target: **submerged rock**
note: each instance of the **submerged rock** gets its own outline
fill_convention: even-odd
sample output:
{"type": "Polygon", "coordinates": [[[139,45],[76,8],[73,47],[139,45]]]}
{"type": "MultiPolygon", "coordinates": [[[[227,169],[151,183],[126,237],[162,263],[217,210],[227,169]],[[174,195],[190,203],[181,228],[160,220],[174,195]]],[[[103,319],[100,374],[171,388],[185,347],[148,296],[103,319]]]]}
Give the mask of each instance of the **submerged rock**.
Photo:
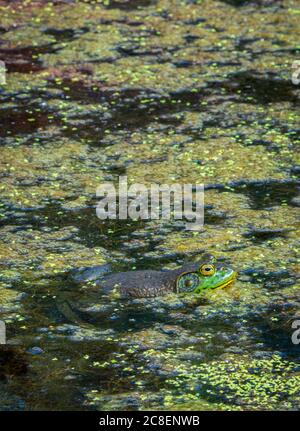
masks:
{"type": "Polygon", "coordinates": [[[28,363],[25,355],[22,351],[15,347],[0,345],[0,379],[12,378],[18,376],[26,374],[28,369],[28,363]]]}

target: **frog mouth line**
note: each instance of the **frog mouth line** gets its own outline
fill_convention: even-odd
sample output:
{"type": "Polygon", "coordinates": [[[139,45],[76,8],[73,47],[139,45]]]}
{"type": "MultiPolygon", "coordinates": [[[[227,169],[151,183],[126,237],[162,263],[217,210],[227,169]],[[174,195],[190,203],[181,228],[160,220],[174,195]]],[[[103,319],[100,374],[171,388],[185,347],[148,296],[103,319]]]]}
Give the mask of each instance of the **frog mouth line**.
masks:
{"type": "Polygon", "coordinates": [[[233,272],[233,273],[230,278],[223,283],[220,284],[214,287],[214,289],[220,288],[224,288],[229,287],[233,284],[238,275],[237,272],[233,272]]]}

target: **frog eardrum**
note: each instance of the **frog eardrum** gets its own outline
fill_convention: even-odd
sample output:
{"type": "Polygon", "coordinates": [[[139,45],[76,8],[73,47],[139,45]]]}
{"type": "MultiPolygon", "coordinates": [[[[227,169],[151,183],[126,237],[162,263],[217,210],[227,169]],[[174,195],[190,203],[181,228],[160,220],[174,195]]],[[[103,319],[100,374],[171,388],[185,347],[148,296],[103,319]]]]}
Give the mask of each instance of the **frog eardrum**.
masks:
{"type": "Polygon", "coordinates": [[[192,292],[198,287],[200,280],[200,279],[199,275],[195,272],[191,272],[189,273],[185,273],[181,275],[177,278],[177,292],[192,292]]]}
{"type": "Polygon", "coordinates": [[[226,267],[218,266],[211,262],[200,264],[198,271],[188,272],[181,273],[176,280],[176,293],[198,293],[203,290],[208,289],[222,288],[230,286],[234,281],[237,275],[237,273],[230,268],[226,267]]]}

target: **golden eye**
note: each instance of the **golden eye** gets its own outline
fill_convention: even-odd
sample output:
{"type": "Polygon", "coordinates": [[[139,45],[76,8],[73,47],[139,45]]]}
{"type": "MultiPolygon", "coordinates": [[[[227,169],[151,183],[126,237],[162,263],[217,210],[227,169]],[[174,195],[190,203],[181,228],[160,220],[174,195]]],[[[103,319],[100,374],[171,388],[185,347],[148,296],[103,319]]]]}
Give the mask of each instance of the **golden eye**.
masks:
{"type": "Polygon", "coordinates": [[[200,268],[200,273],[205,276],[213,275],[215,272],[215,266],[212,264],[202,264],[200,268]]]}

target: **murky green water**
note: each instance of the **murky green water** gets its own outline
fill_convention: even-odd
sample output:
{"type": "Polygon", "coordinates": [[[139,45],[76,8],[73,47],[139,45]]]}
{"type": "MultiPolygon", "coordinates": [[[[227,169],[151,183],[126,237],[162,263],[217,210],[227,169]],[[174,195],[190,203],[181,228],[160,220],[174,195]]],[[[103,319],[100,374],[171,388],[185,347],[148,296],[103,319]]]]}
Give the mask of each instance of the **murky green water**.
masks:
{"type": "Polygon", "coordinates": [[[299,3],[295,0],[211,1],[129,1],[0,2],[0,59],[7,64],[6,85],[0,86],[0,318],[6,321],[8,344],[0,350],[0,410],[207,409],[300,409],[300,349],[291,340],[293,319],[299,318],[299,151],[299,85],[292,84],[293,63],[300,59],[299,3]],[[118,300],[101,296],[90,283],[78,287],[69,276],[76,268],[110,263],[115,271],[148,268],[170,268],[195,259],[207,250],[239,271],[239,279],[229,290],[208,292],[202,296],[181,298],[174,295],[156,299],[118,300]],[[118,181],[118,175],[127,175],[131,183],[205,182],[205,227],[198,233],[185,230],[184,223],[171,221],[100,221],[95,214],[95,189],[104,181],[118,181]]]}

